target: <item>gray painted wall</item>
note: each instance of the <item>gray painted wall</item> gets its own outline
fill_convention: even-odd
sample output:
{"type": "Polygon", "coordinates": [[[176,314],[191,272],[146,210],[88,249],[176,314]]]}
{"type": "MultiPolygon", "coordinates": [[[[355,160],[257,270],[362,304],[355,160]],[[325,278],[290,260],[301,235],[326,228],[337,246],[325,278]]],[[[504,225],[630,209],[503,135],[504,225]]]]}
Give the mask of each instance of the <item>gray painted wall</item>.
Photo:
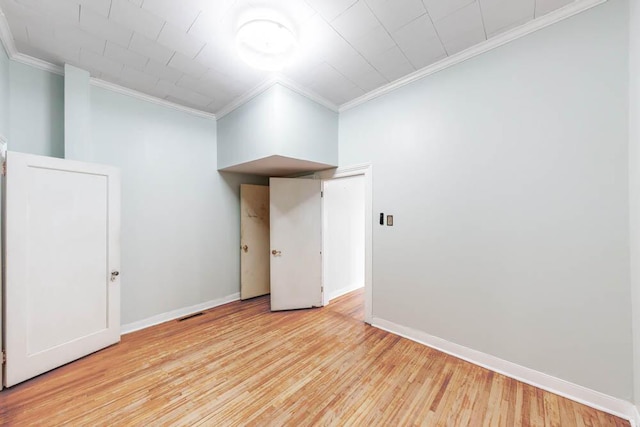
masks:
{"type": "MultiPolygon", "coordinates": [[[[239,292],[239,208],[239,186],[241,182],[266,183],[266,179],[230,174],[221,174],[216,171],[216,120],[202,118],[94,87],[90,87],[90,146],[83,148],[80,159],[118,166],[122,172],[122,323],[126,324],[170,311],[217,299],[239,292]]],[[[8,60],[10,87],[10,149],[34,154],[64,157],[64,78],[8,60]]],[[[70,96],[69,107],[73,110],[76,98],[70,96]]]]}
{"type": "MultiPolygon", "coordinates": [[[[640,403],[640,368],[632,375],[632,324],[634,328],[635,366],[640,366],[640,225],[632,221],[631,243],[628,237],[627,130],[630,134],[629,157],[631,189],[639,186],[640,148],[638,121],[638,27],[631,32],[632,47],[628,50],[626,0],[610,0],[607,4],[437,74],[344,114],[340,121],[340,164],[345,165],[370,161],[375,165],[374,194],[375,211],[395,214],[395,227],[374,228],[374,316],[385,318],[615,396],[630,398],[635,377],[635,401],[640,403]],[[632,294],[629,290],[629,266],[632,273],[632,294]],[[631,121],[625,120],[629,100],[631,121]],[[635,304],[632,323],[630,300],[635,304]]],[[[217,151],[215,122],[92,87],[93,161],[118,165],[123,171],[123,322],[127,323],[238,292],[238,183],[265,180],[214,172],[218,154],[240,157],[259,152],[257,145],[240,151],[226,146],[217,151]]],[[[0,47],[0,132],[10,137],[10,150],[63,157],[63,78],[8,60],[0,47]]],[[[630,197],[632,219],[640,212],[640,201],[630,197]]],[[[261,132],[260,124],[249,122],[252,135],[261,132]]],[[[639,0],[631,0],[637,12],[639,0]]]]}
{"type": "Polygon", "coordinates": [[[632,398],[632,358],[629,271],[629,237],[627,140],[628,64],[628,3],[622,0],[614,0],[340,114],[340,164],[344,166],[366,162],[374,164],[374,213],[395,214],[395,227],[374,226],[374,254],[373,315],[620,398],[632,398]]]}
{"type": "Polygon", "coordinates": [[[219,169],[271,156],[278,155],[333,165],[338,164],[338,114],[325,107],[300,95],[292,90],[276,84],[218,121],[218,165],[219,169]]]}
{"type": "Polygon", "coordinates": [[[63,77],[10,60],[10,131],[9,150],[55,157],[64,157],[64,81],[63,77]]]}
{"type": "Polygon", "coordinates": [[[630,205],[631,249],[631,290],[633,309],[634,362],[634,398],[636,405],[640,406],[640,190],[640,58],[640,0],[631,0],[629,14],[630,18],[629,73],[630,79],[629,98],[629,149],[630,185],[629,189],[630,205]]]}
{"type": "Polygon", "coordinates": [[[166,312],[213,300],[239,292],[239,186],[241,182],[264,183],[265,179],[229,174],[221,174],[216,171],[216,122],[92,86],[91,91],[91,125],[93,161],[120,167],[122,175],[122,323],[126,324],[166,312]]]}
{"type": "Polygon", "coordinates": [[[90,113],[91,109],[90,92],[90,74],[89,72],[65,63],[64,70],[64,153],[66,159],[77,160],[81,161],[91,157],[91,122],[90,113]]]}

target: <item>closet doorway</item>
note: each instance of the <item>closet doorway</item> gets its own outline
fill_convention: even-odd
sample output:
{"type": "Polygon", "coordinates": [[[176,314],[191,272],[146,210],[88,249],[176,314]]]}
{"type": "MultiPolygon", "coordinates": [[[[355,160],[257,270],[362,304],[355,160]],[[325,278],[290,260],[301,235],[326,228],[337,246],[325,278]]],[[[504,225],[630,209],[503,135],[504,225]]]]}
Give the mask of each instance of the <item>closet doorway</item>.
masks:
{"type": "Polygon", "coordinates": [[[323,202],[322,227],[323,251],[323,305],[328,305],[331,300],[364,287],[364,321],[371,324],[372,312],[372,214],[372,182],[370,165],[349,167],[315,173],[315,178],[322,180],[323,202]]]}

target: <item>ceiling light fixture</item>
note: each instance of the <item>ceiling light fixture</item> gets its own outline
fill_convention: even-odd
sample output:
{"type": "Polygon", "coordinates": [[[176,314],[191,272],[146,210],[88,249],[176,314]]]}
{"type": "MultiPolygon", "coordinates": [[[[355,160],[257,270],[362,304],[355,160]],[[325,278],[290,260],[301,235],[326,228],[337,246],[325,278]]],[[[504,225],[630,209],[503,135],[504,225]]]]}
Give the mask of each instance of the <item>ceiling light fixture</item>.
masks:
{"type": "Polygon", "coordinates": [[[256,19],[248,22],[241,26],[238,31],[236,37],[236,47],[241,58],[248,64],[258,69],[270,71],[278,71],[291,62],[297,46],[297,39],[293,32],[281,23],[272,20],[264,19],[256,19]]]}

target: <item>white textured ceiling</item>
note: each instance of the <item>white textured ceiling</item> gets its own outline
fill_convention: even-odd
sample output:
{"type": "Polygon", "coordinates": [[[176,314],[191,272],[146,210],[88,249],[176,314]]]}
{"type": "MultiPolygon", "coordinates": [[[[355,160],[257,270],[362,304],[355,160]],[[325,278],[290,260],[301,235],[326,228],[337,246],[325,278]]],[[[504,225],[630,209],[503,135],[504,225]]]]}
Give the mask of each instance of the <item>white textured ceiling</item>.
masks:
{"type": "Polygon", "coordinates": [[[290,21],[300,39],[300,52],[294,62],[281,73],[303,88],[319,95],[337,106],[506,31],[568,4],[573,0],[0,0],[0,6],[6,17],[18,52],[58,65],[66,63],[88,70],[94,77],[195,109],[215,113],[272,77],[271,73],[254,70],[240,61],[233,49],[233,37],[239,21],[245,14],[264,9],[276,10],[290,21]]]}

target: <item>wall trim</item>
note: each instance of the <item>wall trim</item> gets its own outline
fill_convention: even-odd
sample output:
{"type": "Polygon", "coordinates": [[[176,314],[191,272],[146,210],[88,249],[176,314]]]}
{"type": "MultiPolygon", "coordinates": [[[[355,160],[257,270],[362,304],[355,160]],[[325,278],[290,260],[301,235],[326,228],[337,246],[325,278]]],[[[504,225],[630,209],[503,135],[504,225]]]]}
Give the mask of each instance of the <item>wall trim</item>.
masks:
{"type": "Polygon", "coordinates": [[[59,66],[37,58],[18,52],[10,58],[12,60],[16,62],[58,75],[64,76],[64,67],[59,66]]]}
{"type": "Polygon", "coordinates": [[[227,296],[195,305],[174,310],[156,315],[151,317],[127,324],[121,325],[121,335],[127,334],[156,325],[162,323],[182,317],[205,310],[220,306],[232,302],[240,300],[240,293],[238,292],[227,296]]]}
{"type": "Polygon", "coordinates": [[[105,89],[155,104],[167,107],[201,117],[213,119],[216,119],[216,115],[212,113],[207,112],[188,107],[178,104],[131,89],[100,79],[91,76],[90,81],[91,85],[105,89]]]}
{"type": "Polygon", "coordinates": [[[434,336],[427,333],[380,318],[374,317],[371,324],[375,327],[403,337],[506,376],[564,397],[595,409],[600,410],[630,421],[632,426],[639,427],[637,407],[629,402],[567,381],[499,358],[434,336]]]}
{"type": "MultiPolygon", "coordinates": [[[[498,47],[605,2],[609,0],[576,0],[566,6],[513,29],[500,34],[461,52],[455,54],[406,76],[340,105],[339,106],[311,90],[303,87],[282,75],[277,75],[269,78],[251,90],[237,98],[214,114],[209,113],[183,106],[111,83],[106,82],[102,87],[155,103],[205,117],[221,118],[225,116],[276,84],[280,84],[336,112],[343,112],[418,80],[454,65],[498,47]]],[[[10,59],[19,62],[60,75],[64,74],[63,68],[57,65],[18,52],[5,15],[0,8],[0,38],[10,59]]],[[[97,78],[91,81],[102,81],[97,78]]]]}
{"type": "Polygon", "coordinates": [[[313,175],[315,179],[333,179],[357,175],[363,175],[373,166],[369,163],[363,163],[365,164],[360,164],[342,167],[328,169],[326,170],[314,172],[313,175]]]}
{"type": "Polygon", "coordinates": [[[64,68],[51,63],[19,52],[17,50],[14,39],[4,13],[0,8],[0,39],[10,60],[11,60],[59,75],[64,75],[64,68]]]}
{"type": "MultiPolygon", "coordinates": [[[[64,67],[18,52],[9,26],[4,13],[0,8],[0,39],[10,60],[59,75],[64,75],[64,67]]],[[[217,119],[215,114],[188,107],[178,104],[131,89],[93,77],[90,80],[90,84],[99,87],[136,98],[149,102],[189,113],[196,116],[217,119]]]]}
{"type": "Polygon", "coordinates": [[[217,111],[216,115],[218,119],[222,118],[240,107],[248,102],[257,96],[261,94],[270,88],[276,83],[275,78],[269,78],[261,83],[257,86],[235,99],[221,109],[217,111]]]}
{"type": "Polygon", "coordinates": [[[0,40],[10,60],[11,58],[17,54],[17,50],[15,44],[6,16],[0,8],[0,40]]]}
{"type": "Polygon", "coordinates": [[[277,77],[277,82],[283,86],[301,95],[306,97],[311,100],[335,112],[339,112],[339,106],[313,91],[309,89],[305,88],[294,81],[285,76],[281,75],[277,77]]]}
{"type": "Polygon", "coordinates": [[[366,102],[391,92],[413,82],[479,55],[565,19],[603,3],[609,0],[576,0],[568,5],[526,23],[520,26],[490,38],[483,42],[446,58],[406,76],[369,92],[359,97],[340,105],[339,113],[356,107],[366,102]]]}
{"type": "Polygon", "coordinates": [[[277,84],[281,85],[335,112],[339,112],[339,107],[335,104],[311,90],[304,88],[285,76],[277,75],[267,79],[249,91],[235,99],[221,109],[217,111],[216,116],[219,119],[229,114],[277,84]]]}
{"type": "Polygon", "coordinates": [[[356,283],[339,289],[330,293],[328,296],[329,301],[330,301],[344,295],[348,293],[364,287],[364,284],[360,283],[356,283]]]}

